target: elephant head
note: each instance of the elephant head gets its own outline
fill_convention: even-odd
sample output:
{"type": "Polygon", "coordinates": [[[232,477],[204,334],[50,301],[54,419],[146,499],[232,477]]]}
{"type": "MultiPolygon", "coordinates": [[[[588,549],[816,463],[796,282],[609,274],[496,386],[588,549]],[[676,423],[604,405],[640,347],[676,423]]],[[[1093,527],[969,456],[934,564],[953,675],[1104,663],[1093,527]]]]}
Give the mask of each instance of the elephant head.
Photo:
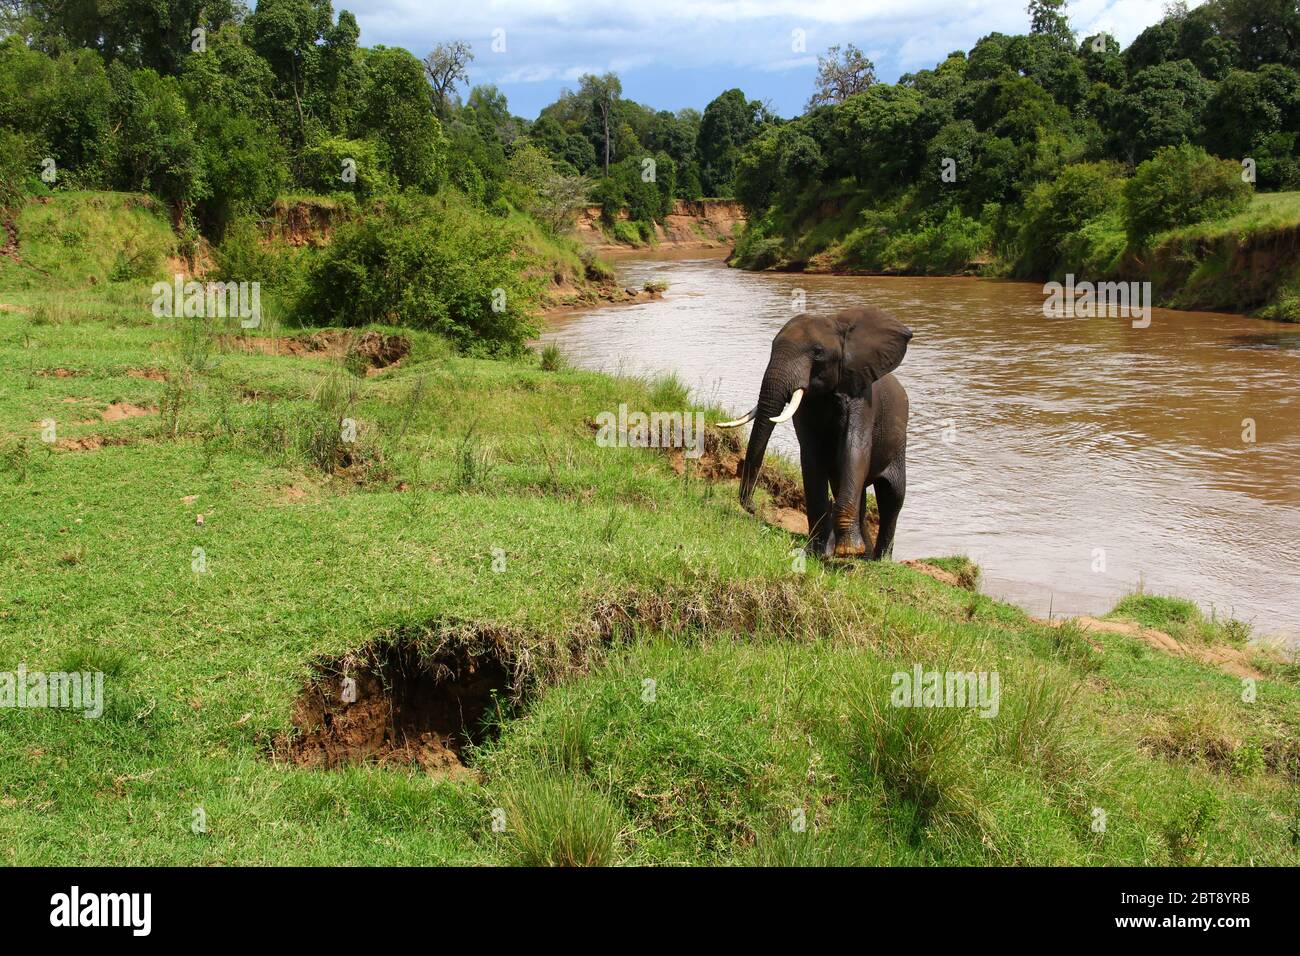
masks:
{"type": "Polygon", "coordinates": [[[752,495],[774,425],[792,419],[805,395],[838,394],[871,402],[873,384],[901,365],[912,331],[883,309],[869,307],[844,310],[830,317],[803,313],[791,319],[776,335],[755,408],[734,422],[720,423],[720,427],[735,427],[753,421],[741,477],[740,501],[747,510],[752,510],[752,495]]]}

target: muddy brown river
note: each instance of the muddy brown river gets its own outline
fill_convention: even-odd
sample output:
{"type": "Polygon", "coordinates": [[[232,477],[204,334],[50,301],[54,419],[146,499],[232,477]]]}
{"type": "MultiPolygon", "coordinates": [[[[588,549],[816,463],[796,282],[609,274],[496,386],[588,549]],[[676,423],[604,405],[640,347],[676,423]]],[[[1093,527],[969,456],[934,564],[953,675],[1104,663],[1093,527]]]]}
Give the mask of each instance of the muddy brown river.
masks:
{"type": "MultiPolygon", "coordinates": [[[[1101,613],[1133,589],[1190,597],[1207,609],[1248,621],[1257,633],[1300,643],[1300,327],[1230,315],[1153,310],[1149,328],[1135,329],[1128,318],[1045,319],[1042,285],[962,278],[874,278],[750,273],[728,268],[714,251],[680,251],[616,258],[623,284],[639,287],[652,278],[670,283],[664,298],[638,305],[600,308],[551,318],[541,339],[554,342],[579,366],[612,372],[651,374],[675,370],[697,398],[741,412],[752,406],[773,337],[802,295],[807,312],[871,303],[890,309],[916,333],[898,375],[911,397],[907,498],[898,527],[895,558],[965,554],[982,566],[984,591],[1042,615],[1101,613]]],[[[770,450],[798,460],[793,426],[778,425],[770,450]]]]}

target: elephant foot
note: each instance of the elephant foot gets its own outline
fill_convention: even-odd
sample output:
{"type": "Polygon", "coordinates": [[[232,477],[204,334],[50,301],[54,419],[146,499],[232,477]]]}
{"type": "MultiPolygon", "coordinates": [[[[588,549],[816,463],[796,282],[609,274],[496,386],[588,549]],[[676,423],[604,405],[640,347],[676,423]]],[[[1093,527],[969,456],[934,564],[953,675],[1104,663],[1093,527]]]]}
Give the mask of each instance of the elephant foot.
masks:
{"type": "Polygon", "coordinates": [[[813,543],[811,547],[811,552],[817,556],[826,559],[834,557],[835,551],[835,546],[832,537],[827,539],[813,543]]]}
{"type": "Polygon", "coordinates": [[[859,530],[855,527],[836,535],[834,543],[833,557],[846,558],[866,556],[868,552],[866,542],[859,530]]]}

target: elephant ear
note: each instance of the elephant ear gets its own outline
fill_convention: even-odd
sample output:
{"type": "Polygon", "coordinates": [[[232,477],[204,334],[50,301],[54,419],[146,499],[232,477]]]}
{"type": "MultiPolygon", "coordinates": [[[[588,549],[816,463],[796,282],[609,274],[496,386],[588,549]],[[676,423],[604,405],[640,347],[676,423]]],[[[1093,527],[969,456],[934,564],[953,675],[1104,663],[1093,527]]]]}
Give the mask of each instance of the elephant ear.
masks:
{"type": "Polygon", "coordinates": [[[872,384],[896,369],[903,360],[912,331],[887,312],[875,307],[846,311],[841,318],[845,322],[844,335],[842,390],[855,397],[865,396],[870,402],[872,384]]]}

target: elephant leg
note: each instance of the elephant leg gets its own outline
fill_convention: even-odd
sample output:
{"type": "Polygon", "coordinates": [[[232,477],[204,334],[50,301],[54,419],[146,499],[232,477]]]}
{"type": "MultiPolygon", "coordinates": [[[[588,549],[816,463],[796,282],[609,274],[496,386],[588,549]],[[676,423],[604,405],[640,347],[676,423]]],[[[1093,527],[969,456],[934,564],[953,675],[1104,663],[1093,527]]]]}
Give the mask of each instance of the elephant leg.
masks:
{"type": "Polygon", "coordinates": [[[868,518],[867,495],[867,490],[864,485],[860,506],[860,525],[861,531],[866,547],[866,554],[873,554],[873,537],[868,518]]]}
{"type": "Polygon", "coordinates": [[[874,553],[874,560],[881,560],[892,556],[895,531],[898,517],[904,501],[906,486],[905,463],[900,459],[895,462],[880,476],[876,479],[874,485],[880,521],[874,553]]]}
{"type": "Polygon", "coordinates": [[[795,424],[800,446],[800,460],[805,498],[805,510],[809,531],[806,549],[810,554],[824,555],[828,553],[831,539],[830,498],[829,494],[831,475],[826,455],[824,438],[808,423],[797,418],[795,424]]]}
{"type": "Polygon", "coordinates": [[[835,557],[851,557],[869,554],[861,525],[861,509],[869,463],[872,438],[871,408],[860,401],[853,401],[843,411],[843,426],[838,449],[832,522],[835,539],[834,552],[835,557]]]}
{"type": "Polygon", "coordinates": [[[830,519],[829,478],[823,463],[817,460],[817,456],[801,451],[801,467],[805,496],[805,509],[809,529],[807,549],[810,553],[820,554],[824,552],[830,537],[831,523],[830,519]]]}

